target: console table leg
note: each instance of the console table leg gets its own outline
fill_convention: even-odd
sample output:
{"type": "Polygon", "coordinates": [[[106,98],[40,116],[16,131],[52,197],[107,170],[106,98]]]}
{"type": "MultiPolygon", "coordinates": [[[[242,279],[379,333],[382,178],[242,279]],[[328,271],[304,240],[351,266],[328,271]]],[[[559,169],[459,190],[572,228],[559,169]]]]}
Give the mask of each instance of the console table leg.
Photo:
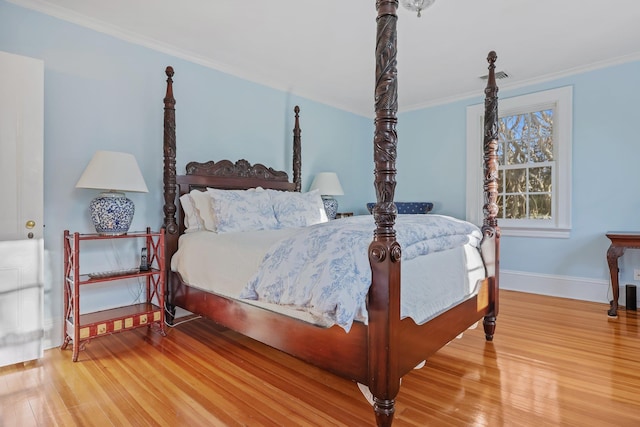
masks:
{"type": "Polygon", "coordinates": [[[619,276],[618,259],[624,254],[624,248],[615,246],[612,243],[607,252],[607,260],[610,272],[612,290],[613,296],[608,313],[608,317],[617,317],[619,293],[619,276]]]}

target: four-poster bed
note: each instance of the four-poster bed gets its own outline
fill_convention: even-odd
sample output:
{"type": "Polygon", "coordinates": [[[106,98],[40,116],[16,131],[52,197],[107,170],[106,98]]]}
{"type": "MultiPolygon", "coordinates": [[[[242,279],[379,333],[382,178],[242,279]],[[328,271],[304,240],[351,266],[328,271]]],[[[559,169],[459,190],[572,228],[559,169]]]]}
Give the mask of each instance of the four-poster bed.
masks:
{"type": "MultiPolygon", "coordinates": [[[[368,387],[373,396],[375,417],[378,426],[390,426],[393,419],[395,400],[403,376],[476,322],[482,319],[487,340],[492,341],[498,312],[498,272],[500,231],[497,222],[497,89],[494,73],[496,57],[494,51],[489,54],[489,79],[485,90],[484,169],[485,215],[477,251],[481,256],[482,278],[472,284],[473,290],[455,304],[445,307],[421,324],[401,314],[401,262],[410,265],[397,238],[397,215],[394,203],[397,140],[396,21],[397,0],[378,0],[376,64],[374,158],[377,203],[373,209],[374,226],[373,238],[363,256],[367,257],[371,275],[366,297],[367,322],[355,321],[348,327],[320,325],[261,306],[185,283],[184,276],[171,270],[167,272],[167,303],[169,307],[181,307],[336,374],[368,387]]],[[[186,175],[176,175],[175,101],[173,94],[173,68],[167,67],[167,90],[165,99],[164,146],[164,221],[168,262],[174,257],[185,234],[185,214],[179,203],[195,189],[247,190],[259,188],[297,193],[301,191],[301,143],[298,106],[296,107],[293,143],[293,179],[291,183],[286,173],[245,161],[191,162],[186,167],[186,175]]],[[[423,271],[425,278],[431,271],[423,271]]]]}

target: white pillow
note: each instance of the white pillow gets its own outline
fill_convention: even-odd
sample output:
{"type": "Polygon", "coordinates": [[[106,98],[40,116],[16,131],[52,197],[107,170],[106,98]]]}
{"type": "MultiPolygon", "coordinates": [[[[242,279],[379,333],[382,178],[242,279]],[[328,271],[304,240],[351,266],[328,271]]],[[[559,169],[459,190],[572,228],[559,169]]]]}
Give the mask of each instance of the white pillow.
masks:
{"type": "Polygon", "coordinates": [[[216,232],[216,224],[215,215],[212,206],[212,201],[207,191],[193,190],[189,193],[195,210],[205,230],[216,232]]]}
{"type": "Polygon", "coordinates": [[[328,221],[323,202],[318,189],[305,193],[271,190],[266,190],[270,196],[275,216],[279,224],[279,228],[301,227],[308,226],[328,221]]]}
{"type": "Polygon", "coordinates": [[[207,191],[212,200],[213,213],[215,220],[215,227],[217,232],[222,233],[230,232],[253,231],[278,228],[278,223],[275,217],[271,201],[267,192],[261,189],[241,190],[223,190],[208,188],[207,191]]]}
{"type": "Polygon", "coordinates": [[[203,222],[197,212],[190,194],[186,194],[181,196],[179,200],[184,214],[184,218],[185,232],[187,233],[197,231],[205,230],[203,222]]]}

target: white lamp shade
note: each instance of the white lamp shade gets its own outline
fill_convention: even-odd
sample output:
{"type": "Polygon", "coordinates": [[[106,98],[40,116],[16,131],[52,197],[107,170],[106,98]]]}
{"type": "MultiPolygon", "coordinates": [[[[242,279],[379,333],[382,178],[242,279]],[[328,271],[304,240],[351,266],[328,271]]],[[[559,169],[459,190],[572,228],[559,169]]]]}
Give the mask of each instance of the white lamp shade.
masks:
{"type": "Polygon", "coordinates": [[[128,153],[108,151],[97,151],[85,169],[82,175],[76,184],[76,188],[86,188],[104,190],[112,190],[124,192],[149,192],[140,170],[135,157],[128,153]]]}
{"type": "Polygon", "coordinates": [[[333,172],[321,172],[316,175],[313,181],[309,191],[319,190],[320,195],[325,196],[340,196],[345,194],[339,180],[337,174],[333,172]]]}

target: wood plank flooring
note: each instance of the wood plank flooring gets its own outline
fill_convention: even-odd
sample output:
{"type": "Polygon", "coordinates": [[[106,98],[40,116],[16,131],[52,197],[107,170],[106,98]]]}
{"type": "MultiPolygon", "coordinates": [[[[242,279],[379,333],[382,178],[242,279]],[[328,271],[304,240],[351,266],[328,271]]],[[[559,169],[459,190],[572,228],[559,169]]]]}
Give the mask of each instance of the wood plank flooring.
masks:
{"type": "MultiPolygon", "coordinates": [[[[165,338],[145,328],[95,339],[81,352],[77,364],[71,361],[71,350],[50,349],[40,361],[0,368],[0,426],[374,426],[373,411],[354,383],[337,377],[202,319],[171,328],[165,338]]],[[[638,313],[620,310],[618,319],[607,319],[606,305],[502,290],[501,307],[494,343],[486,343],[481,328],[470,330],[434,355],[424,368],[405,375],[397,401],[394,427],[455,426],[640,426],[640,341],[638,313]]]]}

